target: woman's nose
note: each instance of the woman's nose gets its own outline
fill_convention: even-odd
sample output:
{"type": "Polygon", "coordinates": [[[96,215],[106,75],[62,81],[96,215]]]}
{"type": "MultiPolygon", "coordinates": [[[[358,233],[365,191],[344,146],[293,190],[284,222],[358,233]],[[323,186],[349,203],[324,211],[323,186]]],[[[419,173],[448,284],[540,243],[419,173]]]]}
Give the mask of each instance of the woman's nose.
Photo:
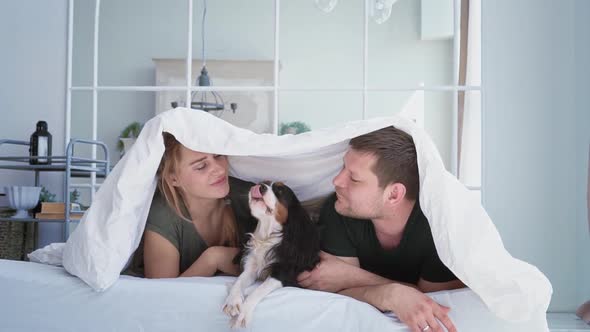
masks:
{"type": "Polygon", "coordinates": [[[213,159],[213,171],[216,173],[222,173],[226,171],[226,164],[224,161],[220,160],[213,159]]]}

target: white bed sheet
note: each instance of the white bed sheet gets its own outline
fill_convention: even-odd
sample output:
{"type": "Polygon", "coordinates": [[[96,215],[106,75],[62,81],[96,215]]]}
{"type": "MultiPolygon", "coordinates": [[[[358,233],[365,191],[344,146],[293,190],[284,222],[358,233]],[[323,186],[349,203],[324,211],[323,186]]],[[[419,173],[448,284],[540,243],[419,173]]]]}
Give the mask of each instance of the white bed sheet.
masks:
{"type": "MultiPolygon", "coordinates": [[[[82,281],[66,272],[63,268],[28,262],[0,260],[0,331],[209,331],[230,331],[228,317],[223,314],[221,309],[231,277],[162,279],[152,280],[124,276],[107,292],[95,292],[82,281]]],[[[257,306],[252,324],[244,331],[339,331],[387,331],[403,332],[410,331],[395,318],[381,313],[370,305],[340,295],[294,288],[283,288],[272,293],[257,306]]],[[[531,322],[509,323],[496,318],[473,291],[464,289],[428,294],[438,302],[452,307],[450,316],[460,332],[526,332],[544,331],[548,328],[544,319],[531,322]]]]}

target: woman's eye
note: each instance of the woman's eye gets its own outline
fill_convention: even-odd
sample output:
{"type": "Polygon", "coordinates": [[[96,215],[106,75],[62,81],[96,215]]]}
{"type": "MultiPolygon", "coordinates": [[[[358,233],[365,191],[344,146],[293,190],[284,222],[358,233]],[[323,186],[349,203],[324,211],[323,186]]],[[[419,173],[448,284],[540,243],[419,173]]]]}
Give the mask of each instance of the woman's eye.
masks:
{"type": "Polygon", "coordinates": [[[214,155],[215,160],[216,159],[221,158],[226,156],[224,155],[214,155]]]}
{"type": "Polygon", "coordinates": [[[207,164],[200,164],[198,165],[197,165],[193,168],[197,170],[201,170],[205,169],[206,165],[207,164]]]}
{"type": "Polygon", "coordinates": [[[360,181],[353,178],[350,178],[352,182],[359,183],[357,182],[361,182],[360,181]]]}

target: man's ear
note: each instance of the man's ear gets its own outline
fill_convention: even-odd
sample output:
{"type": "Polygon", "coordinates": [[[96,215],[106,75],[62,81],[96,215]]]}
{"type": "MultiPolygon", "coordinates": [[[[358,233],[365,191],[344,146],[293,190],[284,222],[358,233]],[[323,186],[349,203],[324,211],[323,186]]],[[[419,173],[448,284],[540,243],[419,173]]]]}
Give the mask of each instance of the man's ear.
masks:
{"type": "Polygon", "coordinates": [[[384,189],[385,200],[388,204],[395,205],[401,201],[406,195],[406,187],[401,183],[391,183],[384,189]]]}

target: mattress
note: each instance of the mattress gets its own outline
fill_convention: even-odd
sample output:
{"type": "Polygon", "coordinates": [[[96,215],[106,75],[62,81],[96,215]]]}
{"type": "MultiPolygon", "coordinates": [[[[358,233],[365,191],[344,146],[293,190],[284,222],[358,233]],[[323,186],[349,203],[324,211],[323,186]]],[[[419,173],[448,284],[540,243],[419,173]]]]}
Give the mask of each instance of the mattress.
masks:
{"type": "MultiPolygon", "coordinates": [[[[228,318],[221,310],[232,277],[157,279],[146,279],[124,276],[112,287],[104,292],[95,292],[78,278],[67,273],[63,268],[29,262],[0,260],[0,331],[211,331],[230,331],[228,318]]],[[[392,314],[384,314],[367,304],[341,295],[289,287],[277,290],[262,300],[255,310],[253,321],[244,331],[341,331],[411,331],[392,314]]],[[[504,322],[492,315],[475,293],[467,289],[429,293],[436,301],[452,308],[450,316],[459,331],[495,332],[528,331],[547,331],[546,320],[516,323],[504,322]]]]}

